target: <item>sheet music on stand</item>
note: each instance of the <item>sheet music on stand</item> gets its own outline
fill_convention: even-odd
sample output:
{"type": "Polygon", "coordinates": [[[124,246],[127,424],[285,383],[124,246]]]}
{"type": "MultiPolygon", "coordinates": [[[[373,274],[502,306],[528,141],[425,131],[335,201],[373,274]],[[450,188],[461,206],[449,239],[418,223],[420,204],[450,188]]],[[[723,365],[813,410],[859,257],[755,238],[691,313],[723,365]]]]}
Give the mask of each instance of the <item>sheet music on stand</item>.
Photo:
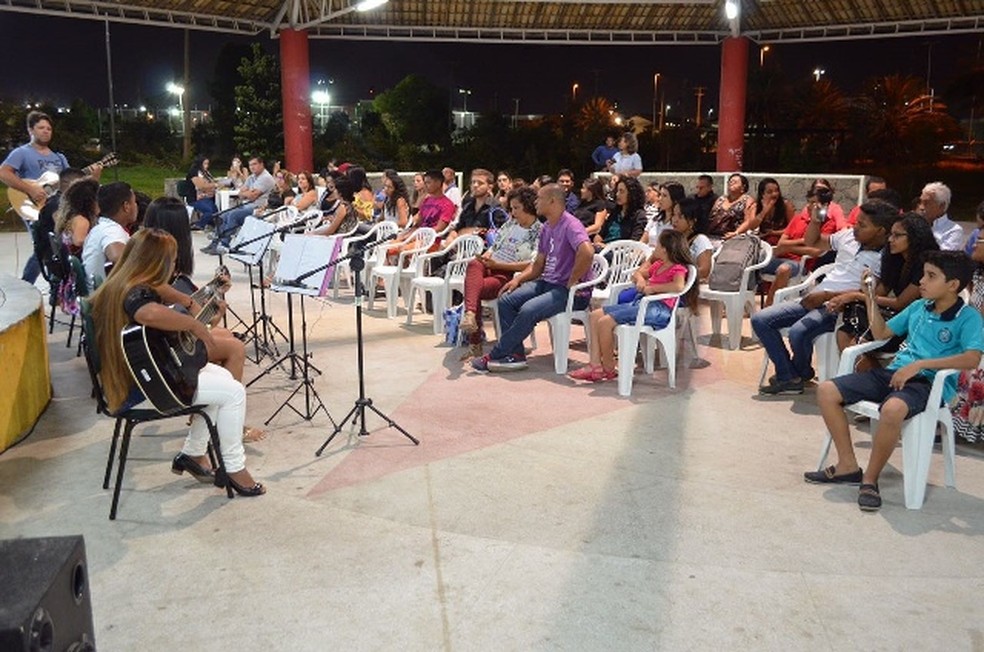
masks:
{"type": "Polygon", "coordinates": [[[331,258],[336,247],[335,239],[299,234],[288,234],[285,238],[274,280],[271,289],[278,292],[284,292],[314,296],[324,296],[326,289],[325,280],[329,270],[323,269],[301,281],[299,285],[285,283],[325,265],[331,258]]]}
{"type": "Polygon", "coordinates": [[[259,264],[270,244],[275,229],[275,225],[253,216],[247,216],[243,225],[230,243],[230,251],[236,252],[228,254],[230,258],[247,265],[255,265],[259,264]],[[248,242],[239,249],[240,243],[248,242]]]}

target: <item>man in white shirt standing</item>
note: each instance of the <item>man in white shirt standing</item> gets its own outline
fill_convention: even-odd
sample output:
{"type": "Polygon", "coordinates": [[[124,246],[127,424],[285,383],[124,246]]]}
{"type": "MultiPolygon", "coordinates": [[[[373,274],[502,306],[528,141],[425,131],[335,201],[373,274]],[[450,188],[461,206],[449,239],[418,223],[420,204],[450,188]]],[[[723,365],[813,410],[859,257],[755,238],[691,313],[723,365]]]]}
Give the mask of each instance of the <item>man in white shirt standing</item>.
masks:
{"type": "Polygon", "coordinates": [[[948,209],[951,199],[951,190],[944,184],[940,182],[933,182],[926,185],[922,191],[917,211],[924,216],[931,225],[933,233],[941,249],[946,250],[958,251],[962,249],[965,237],[962,227],[951,220],[947,214],[948,209]]]}
{"type": "Polygon", "coordinates": [[[100,187],[97,198],[101,215],[86,237],[83,247],[82,260],[90,286],[95,287],[105,279],[105,267],[107,263],[116,263],[121,256],[124,248],[129,239],[127,228],[135,222],[138,214],[138,206],[135,194],[130,185],[124,182],[115,182],[100,187]]]}
{"type": "Polygon", "coordinates": [[[457,180],[455,171],[449,167],[442,168],[442,175],[444,179],[444,194],[456,207],[456,217],[461,214],[463,200],[461,191],[457,184],[457,180]]]}

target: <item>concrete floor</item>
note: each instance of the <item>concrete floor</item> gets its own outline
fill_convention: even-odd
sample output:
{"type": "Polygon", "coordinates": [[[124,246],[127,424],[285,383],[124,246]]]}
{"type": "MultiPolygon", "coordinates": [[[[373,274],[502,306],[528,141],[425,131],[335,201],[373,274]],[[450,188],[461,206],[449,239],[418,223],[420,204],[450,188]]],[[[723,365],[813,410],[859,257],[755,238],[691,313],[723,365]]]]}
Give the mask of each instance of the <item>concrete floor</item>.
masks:
{"type": "MultiPolygon", "coordinates": [[[[316,458],[332,426],[322,413],[309,423],[288,412],[272,421],[269,439],[247,446],[248,467],[269,488],[266,497],[228,500],[221,491],[169,473],[169,459],[180,449],[184,424],[178,419],[146,427],[134,438],[117,522],[107,521],[111,493],[100,488],[113,422],[94,413],[84,363],[66,346],[63,325],[50,338],[54,398],[32,436],[0,456],[0,537],[84,534],[87,545],[97,646],[102,650],[393,650],[799,650],[983,650],[980,597],[984,591],[984,458],[978,449],[958,445],[957,490],[943,488],[940,453],[935,454],[926,502],[919,512],[903,508],[899,453],[881,478],[885,507],[873,516],[856,509],[856,488],[805,485],[801,472],[815,467],[824,432],[811,389],[801,397],[761,400],[755,395],[762,350],[746,337],[742,351],[726,351],[703,335],[700,352],[712,365],[695,371],[681,365],[676,391],[667,389],[665,372],[636,380],[632,399],[618,398],[613,383],[584,387],[554,373],[545,326],[527,372],[484,376],[472,373],[432,334],[430,318],[386,320],[381,302],[365,319],[368,393],[379,407],[422,441],[418,448],[372,415],[370,437],[360,439],[347,428],[316,458]]],[[[314,384],[337,421],[357,398],[352,294],[337,302],[307,301],[313,362],[325,372],[314,384]]],[[[258,425],[272,414],[294,384],[277,370],[249,389],[249,423],[258,425]]],[[[4,234],[0,236],[0,269],[19,274],[27,237],[4,234]]],[[[231,306],[247,313],[249,292],[237,268],[231,306]]],[[[270,311],[278,324],[286,325],[283,296],[273,296],[270,311]]],[[[199,255],[199,276],[208,277],[214,259],[199,255]]],[[[574,342],[571,360],[586,360],[582,342],[574,342]]],[[[859,436],[862,464],[867,455],[867,435],[859,436]]]]}

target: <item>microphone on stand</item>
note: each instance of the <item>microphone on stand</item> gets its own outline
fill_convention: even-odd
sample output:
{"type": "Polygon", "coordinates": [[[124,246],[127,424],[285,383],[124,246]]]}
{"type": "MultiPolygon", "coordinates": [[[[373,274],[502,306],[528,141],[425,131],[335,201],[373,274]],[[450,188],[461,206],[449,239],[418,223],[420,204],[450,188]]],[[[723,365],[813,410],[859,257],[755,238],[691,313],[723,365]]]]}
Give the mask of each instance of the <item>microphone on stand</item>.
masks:
{"type": "Polygon", "coordinates": [[[273,278],[273,284],[278,285],[291,287],[304,288],[310,287],[297,279],[289,279],[273,278]]]}
{"type": "Polygon", "coordinates": [[[266,220],[270,217],[279,213],[287,210],[290,206],[285,204],[264,214],[258,215],[257,216],[258,219],[266,220]]]}

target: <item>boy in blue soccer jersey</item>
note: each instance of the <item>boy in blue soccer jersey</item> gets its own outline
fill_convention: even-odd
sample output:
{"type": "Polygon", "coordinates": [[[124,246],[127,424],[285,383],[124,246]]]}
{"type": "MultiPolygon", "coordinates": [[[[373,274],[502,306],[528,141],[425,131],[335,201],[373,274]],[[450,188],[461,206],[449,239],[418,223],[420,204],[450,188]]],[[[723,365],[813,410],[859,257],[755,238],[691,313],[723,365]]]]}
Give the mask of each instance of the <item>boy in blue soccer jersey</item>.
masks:
{"type": "MultiPolygon", "coordinates": [[[[972,369],[978,367],[984,347],[984,322],[979,312],[964,303],[958,294],[969,283],[974,266],[963,252],[933,251],[927,253],[920,288],[921,297],[886,323],[874,303],[873,295],[868,285],[867,308],[872,336],[878,339],[905,336],[905,342],[888,367],[836,377],[821,384],[817,392],[818,404],[837,451],[838,463],[823,470],[805,472],[806,482],[822,484],[859,484],[858,506],[864,511],[877,511],[882,503],[878,486],[878,477],[896,447],[904,420],[924,411],[936,370],[949,368],[972,369]],[[861,400],[880,402],[880,418],[873,440],[868,469],[862,472],[855,457],[847,417],[842,407],[861,400]]],[[[948,378],[944,391],[944,402],[955,394],[955,378],[948,378]]]]}

